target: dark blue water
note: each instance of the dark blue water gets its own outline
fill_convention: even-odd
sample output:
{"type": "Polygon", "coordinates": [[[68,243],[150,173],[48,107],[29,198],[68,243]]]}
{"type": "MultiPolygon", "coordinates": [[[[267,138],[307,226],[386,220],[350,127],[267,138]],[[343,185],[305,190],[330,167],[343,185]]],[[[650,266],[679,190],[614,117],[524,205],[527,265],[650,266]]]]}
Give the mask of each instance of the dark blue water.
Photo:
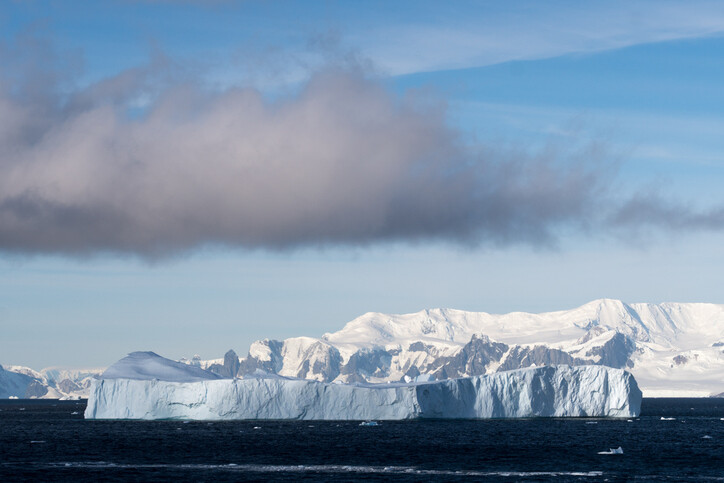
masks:
{"type": "Polygon", "coordinates": [[[642,480],[685,481],[724,480],[724,399],[645,399],[641,417],[632,420],[564,419],[381,422],[379,426],[359,426],[359,422],[199,422],[161,421],[84,421],[84,402],[0,401],[0,480],[135,480],[250,481],[264,479],[276,481],[349,481],[353,480],[438,481],[619,481],[642,480]],[[597,454],[621,446],[624,454],[597,454]]]}

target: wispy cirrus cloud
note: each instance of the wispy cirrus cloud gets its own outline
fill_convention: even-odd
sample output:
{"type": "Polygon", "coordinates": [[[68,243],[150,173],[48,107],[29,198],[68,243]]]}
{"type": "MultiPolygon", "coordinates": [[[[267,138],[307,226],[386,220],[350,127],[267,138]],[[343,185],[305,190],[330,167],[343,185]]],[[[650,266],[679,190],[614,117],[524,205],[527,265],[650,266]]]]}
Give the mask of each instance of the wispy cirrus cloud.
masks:
{"type": "MultiPolygon", "coordinates": [[[[211,2],[205,12],[211,20],[234,11],[240,18],[256,18],[258,23],[271,25],[240,45],[218,44],[216,51],[232,52],[233,62],[224,57],[214,75],[223,81],[248,75],[262,76],[265,83],[302,80],[323,66],[328,54],[347,54],[352,51],[369,62],[380,74],[392,76],[488,66],[507,62],[546,59],[568,55],[589,54],[643,44],[707,37],[724,33],[724,3],[708,0],[696,0],[684,3],[670,0],[629,2],[619,0],[584,4],[567,1],[540,2],[531,0],[504,3],[467,1],[446,4],[405,0],[396,2],[368,2],[365,9],[353,3],[343,3],[309,9],[304,2],[291,1],[272,4],[250,1],[211,2]],[[318,38],[315,47],[300,40],[316,34],[318,38]],[[284,25],[284,35],[269,34],[277,31],[275,25],[284,25]]],[[[201,8],[206,2],[193,2],[193,8],[201,8]]]]}
{"type": "Polygon", "coordinates": [[[510,61],[543,59],[572,54],[587,54],[642,44],[719,35],[724,33],[724,3],[713,1],[678,2],[665,0],[636,2],[614,1],[581,4],[574,2],[541,2],[529,1],[502,4],[479,2],[443,7],[436,3],[417,5],[415,23],[402,21],[388,26],[383,18],[373,32],[351,32],[350,38],[386,72],[395,75],[486,66],[510,61]]]}

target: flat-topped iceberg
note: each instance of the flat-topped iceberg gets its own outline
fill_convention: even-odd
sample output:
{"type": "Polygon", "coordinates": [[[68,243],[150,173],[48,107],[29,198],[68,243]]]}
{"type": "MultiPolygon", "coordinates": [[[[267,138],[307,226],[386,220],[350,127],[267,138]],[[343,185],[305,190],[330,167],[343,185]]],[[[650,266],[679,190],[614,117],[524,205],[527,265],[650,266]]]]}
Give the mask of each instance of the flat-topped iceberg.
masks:
{"type": "Polygon", "coordinates": [[[641,393],[633,376],[624,370],[597,366],[546,366],[502,372],[489,375],[428,382],[374,384],[338,384],[271,376],[260,372],[243,379],[220,379],[214,374],[198,368],[180,366],[153,353],[133,353],[110,368],[92,384],[85,417],[89,419],[181,419],[204,420],[263,419],[340,420],[396,420],[422,418],[515,418],[538,417],[633,417],[640,413],[641,393]],[[162,380],[171,372],[173,380],[162,380]]]}

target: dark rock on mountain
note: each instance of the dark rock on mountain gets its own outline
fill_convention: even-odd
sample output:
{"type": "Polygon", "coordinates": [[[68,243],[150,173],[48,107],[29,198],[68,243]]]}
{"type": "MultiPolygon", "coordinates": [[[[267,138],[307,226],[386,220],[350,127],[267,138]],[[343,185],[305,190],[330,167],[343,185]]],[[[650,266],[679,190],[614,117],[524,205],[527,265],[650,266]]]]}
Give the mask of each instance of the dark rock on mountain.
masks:
{"type": "Polygon", "coordinates": [[[601,356],[600,360],[598,364],[616,368],[633,367],[633,363],[630,358],[636,347],[635,342],[625,335],[621,333],[617,332],[613,337],[602,346],[593,348],[586,353],[586,356],[601,356]]]}
{"type": "Polygon", "coordinates": [[[458,353],[451,357],[441,357],[425,371],[432,372],[436,379],[441,379],[456,378],[465,376],[482,375],[486,374],[486,367],[492,362],[498,362],[508,349],[506,344],[497,342],[493,342],[485,335],[480,336],[474,335],[469,343],[466,344],[458,353]]]}
{"type": "Polygon", "coordinates": [[[682,355],[678,355],[674,357],[673,360],[676,365],[682,365],[687,363],[688,362],[688,358],[686,356],[682,355]]]}
{"type": "Polygon", "coordinates": [[[321,380],[328,381],[334,380],[340,373],[342,363],[342,359],[338,349],[329,345],[320,342],[316,342],[309,347],[305,352],[305,357],[297,376],[302,378],[312,376],[317,377],[321,376],[321,380]]]}
{"type": "Polygon", "coordinates": [[[370,377],[377,377],[381,378],[389,375],[391,363],[392,354],[382,348],[375,348],[373,349],[363,349],[352,355],[346,365],[341,368],[341,374],[350,375],[355,374],[361,377],[363,381],[370,377]]]}
{"type": "Polygon", "coordinates": [[[239,359],[237,355],[234,350],[229,350],[224,357],[224,361],[223,365],[227,370],[230,377],[235,377],[239,371],[240,363],[239,359]]]}
{"type": "Polygon", "coordinates": [[[48,387],[41,382],[37,380],[32,380],[28,385],[26,389],[24,397],[27,398],[38,398],[43,396],[48,393],[48,387]]]}
{"type": "Polygon", "coordinates": [[[535,364],[535,366],[564,364],[571,365],[586,365],[591,364],[591,361],[575,358],[569,354],[561,350],[540,345],[530,348],[517,346],[512,349],[503,363],[499,366],[498,371],[503,371],[529,367],[535,364]]]}
{"type": "Polygon", "coordinates": [[[225,378],[234,378],[238,374],[240,366],[240,361],[235,351],[229,350],[224,356],[224,360],[223,364],[213,364],[208,367],[208,370],[225,378]]]}
{"type": "Polygon", "coordinates": [[[282,367],[283,360],[281,354],[281,350],[284,342],[268,339],[259,342],[265,345],[269,348],[270,356],[270,360],[261,360],[249,354],[245,359],[241,360],[237,373],[237,375],[244,375],[253,373],[258,369],[262,370],[269,373],[276,374],[282,367]]]}
{"type": "Polygon", "coordinates": [[[69,379],[65,379],[57,384],[57,388],[61,391],[65,393],[69,393],[77,391],[81,391],[82,387],[69,379]]]}

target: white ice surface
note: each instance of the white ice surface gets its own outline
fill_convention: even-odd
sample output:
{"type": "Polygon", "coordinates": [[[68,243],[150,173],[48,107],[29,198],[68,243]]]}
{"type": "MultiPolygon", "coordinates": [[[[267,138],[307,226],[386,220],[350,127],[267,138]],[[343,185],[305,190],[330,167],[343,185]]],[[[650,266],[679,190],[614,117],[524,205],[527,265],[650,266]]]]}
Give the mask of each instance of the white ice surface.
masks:
{"type": "Polygon", "coordinates": [[[609,451],[602,451],[597,453],[597,454],[602,455],[609,455],[624,454],[622,447],[619,446],[618,448],[610,448],[609,451]]]}

